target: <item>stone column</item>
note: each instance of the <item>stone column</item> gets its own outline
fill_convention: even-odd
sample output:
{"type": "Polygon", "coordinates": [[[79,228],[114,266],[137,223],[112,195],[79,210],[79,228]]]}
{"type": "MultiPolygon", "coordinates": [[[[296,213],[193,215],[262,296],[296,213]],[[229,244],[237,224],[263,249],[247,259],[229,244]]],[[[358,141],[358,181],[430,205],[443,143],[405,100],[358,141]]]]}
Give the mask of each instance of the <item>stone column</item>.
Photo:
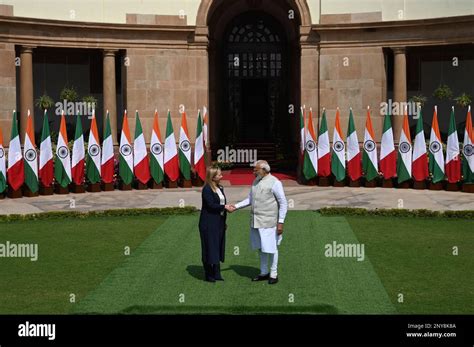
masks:
{"type": "MultiPolygon", "coordinates": [[[[396,47],[392,49],[394,53],[394,85],[393,102],[407,102],[407,80],[406,57],[406,51],[405,47],[396,47]]],[[[399,138],[401,129],[403,125],[403,116],[404,109],[400,109],[402,115],[396,115],[392,116],[392,121],[394,133],[394,140],[398,143],[399,138]]]]}
{"type": "Polygon", "coordinates": [[[103,98],[104,106],[103,104],[104,125],[105,127],[106,115],[107,110],[109,111],[110,119],[111,133],[114,141],[114,145],[118,143],[117,134],[117,114],[116,89],[115,66],[115,58],[117,50],[104,49],[103,54],[103,98]]]}
{"type": "Polygon", "coordinates": [[[20,122],[20,138],[24,140],[24,135],[26,131],[27,123],[27,114],[29,109],[33,118],[34,114],[33,85],[33,49],[36,47],[26,46],[22,46],[20,49],[20,122]]]}

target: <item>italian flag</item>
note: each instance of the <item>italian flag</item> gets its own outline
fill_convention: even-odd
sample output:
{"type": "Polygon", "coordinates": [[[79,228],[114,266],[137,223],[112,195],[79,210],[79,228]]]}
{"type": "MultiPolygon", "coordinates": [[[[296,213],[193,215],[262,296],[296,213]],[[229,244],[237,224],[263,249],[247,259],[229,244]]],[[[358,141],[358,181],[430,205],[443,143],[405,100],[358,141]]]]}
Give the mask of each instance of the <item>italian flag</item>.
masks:
{"type": "Polygon", "coordinates": [[[164,163],[165,173],[168,177],[170,181],[177,181],[179,177],[178,157],[176,145],[173,128],[172,124],[170,111],[168,109],[167,123],[165,143],[164,163]]]}
{"type": "Polygon", "coordinates": [[[324,177],[328,177],[331,173],[330,150],[330,146],[328,130],[325,109],[323,109],[323,113],[321,121],[320,126],[318,137],[318,166],[317,164],[318,170],[318,175],[324,177]]]}
{"type": "Polygon", "coordinates": [[[356,131],[353,117],[352,108],[350,108],[349,122],[347,134],[347,159],[348,175],[352,181],[358,180],[361,176],[361,157],[360,153],[359,144],[356,131]]]}
{"type": "Polygon", "coordinates": [[[432,182],[435,183],[439,182],[443,180],[445,176],[444,169],[445,165],[444,160],[443,149],[439,130],[437,114],[437,108],[435,105],[430,136],[429,153],[429,170],[432,176],[432,182]]]}
{"type": "Polygon", "coordinates": [[[305,143],[305,117],[303,109],[303,107],[301,107],[300,110],[300,153],[301,159],[305,160],[304,159],[304,153],[306,141],[305,143]]]}
{"type": "Polygon", "coordinates": [[[203,133],[205,148],[207,148],[209,139],[208,138],[208,114],[207,109],[204,105],[203,110],[203,133]]]}
{"type": "Polygon", "coordinates": [[[53,183],[54,171],[52,144],[50,133],[47,111],[45,109],[44,115],[42,133],[41,138],[40,151],[39,174],[39,179],[43,187],[51,187],[53,183]]]}
{"type": "Polygon", "coordinates": [[[79,115],[77,115],[76,122],[75,136],[74,139],[72,155],[72,178],[73,182],[77,185],[83,185],[84,181],[85,153],[84,144],[82,124],[79,115]]]}
{"type": "Polygon", "coordinates": [[[0,193],[4,192],[6,188],[6,171],[5,154],[5,150],[3,144],[3,136],[1,128],[0,129],[0,193]]]}
{"type": "Polygon", "coordinates": [[[128,185],[132,183],[133,177],[133,152],[131,142],[131,138],[128,121],[126,109],[124,112],[120,143],[119,150],[119,175],[123,183],[128,185]]]}
{"type": "Polygon", "coordinates": [[[465,131],[463,146],[463,154],[464,158],[463,163],[463,179],[464,183],[474,183],[474,132],[472,124],[471,113],[470,106],[467,115],[465,131]]]}
{"type": "Polygon", "coordinates": [[[445,170],[447,178],[449,183],[456,183],[460,181],[461,177],[461,165],[459,143],[454,112],[454,106],[451,113],[448,134],[446,156],[446,161],[445,170]]]}
{"type": "Polygon", "coordinates": [[[187,127],[186,114],[184,111],[182,114],[180,131],[179,148],[179,168],[181,173],[186,180],[190,180],[191,156],[191,147],[189,139],[188,131],[187,127]]]}
{"type": "Polygon", "coordinates": [[[407,108],[405,108],[405,112],[404,116],[403,125],[400,136],[398,148],[397,171],[398,183],[401,183],[410,179],[411,179],[412,165],[412,150],[410,132],[408,120],[407,108]]]}
{"type": "Polygon", "coordinates": [[[384,117],[383,131],[382,136],[380,154],[380,171],[382,172],[384,179],[389,179],[396,176],[397,172],[397,154],[395,150],[393,132],[391,122],[390,114],[387,113],[384,117]]]}
{"type": "Polygon", "coordinates": [[[27,123],[27,127],[25,135],[24,150],[23,148],[25,164],[24,163],[25,175],[25,183],[29,189],[33,193],[37,192],[39,187],[38,180],[38,164],[34,133],[33,120],[28,110],[27,123]]]}
{"type": "Polygon", "coordinates": [[[86,173],[88,181],[93,184],[100,182],[101,172],[101,166],[100,162],[101,154],[101,150],[99,140],[97,124],[95,114],[95,110],[93,110],[88,143],[88,155],[86,161],[86,173]]]}
{"type": "Polygon", "coordinates": [[[316,177],[318,169],[317,149],[315,132],[314,130],[312,116],[312,109],[310,109],[307,125],[305,133],[305,146],[303,168],[303,173],[306,179],[309,180],[316,177]]]}
{"type": "Polygon", "coordinates": [[[364,148],[362,160],[363,166],[363,170],[367,181],[371,181],[378,176],[377,148],[375,141],[375,137],[370,115],[370,109],[368,106],[367,111],[367,115],[364,136],[364,148]]]}
{"type": "Polygon", "coordinates": [[[195,171],[202,181],[205,181],[206,177],[206,169],[204,157],[204,142],[202,128],[202,123],[201,114],[199,110],[198,115],[196,135],[195,145],[194,158],[194,163],[195,171]]]}
{"type": "Polygon", "coordinates": [[[147,152],[145,140],[142,129],[141,123],[139,118],[138,111],[136,111],[135,139],[134,140],[134,172],[137,179],[139,181],[143,184],[147,184],[150,178],[150,171],[149,160],[147,152]]]}
{"type": "Polygon", "coordinates": [[[158,113],[156,109],[155,112],[153,126],[150,144],[150,153],[151,151],[150,160],[150,167],[151,175],[157,184],[162,182],[164,178],[164,162],[163,164],[164,156],[164,150],[161,138],[161,134],[159,126],[158,117],[158,113]]]}
{"type": "Polygon", "coordinates": [[[429,176],[426,149],[425,137],[423,129],[422,111],[419,110],[418,118],[417,122],[415,139],[414,142],[413,153],[412,174],[415,181],[423,181],[429,176]]]}
{"type": "Polygon", "coordinates": [[[109,112],[107,111],[105,128],[104,130],[104,134],[102,146],[101,169],[101,178],[104,183],[112,183],[114,174],[114,161],[113,142],[110,125],[109,112]]]}
{"type": "Polygon", "coordinates": [[[20,140],[18,132],[17,120],[16,111],[14,111],[13,116],[11,132],[11,136],[9,145],[8,160],[8,166],[7,173],[8,183],[11,188],[16,191],[23,185],[24,181],[24,163],[21,148],[20,140]]]}
{"type": "Polygon", "coordinates": [[[345,177],[345,146],[340,125],[340,118],[339,109],[338,107],[336,113],[335,126],[333,136],[333,140],[332,149],[333,149],[331,161],[331,169],[332,173],[337,181],[342,181],[345,177]]]}
{"type": "Polygon", "coordinates": [[[64,111],[62,111],[61,119],[56,152],[56,158],[54,168],[56,182],[64,188],[68,186],[71,182],[71,167],[70,152],[68,147],[68,143],[66,125],[64,111]]]}

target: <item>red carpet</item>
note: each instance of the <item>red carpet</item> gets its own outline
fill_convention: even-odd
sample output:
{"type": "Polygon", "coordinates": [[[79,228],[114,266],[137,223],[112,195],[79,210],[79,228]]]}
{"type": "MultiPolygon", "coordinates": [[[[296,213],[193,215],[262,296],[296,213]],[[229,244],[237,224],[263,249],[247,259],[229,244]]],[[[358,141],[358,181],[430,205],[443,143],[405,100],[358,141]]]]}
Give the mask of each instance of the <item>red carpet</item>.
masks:
{"type": "MultiPolygon", "coordinates": [[[[222,180],[229,181],[231,185],[251,185],[255,178],[254,174],[252,169],[242,168],[234,169],[228,171],[223,171],[223,176],[222,180]]],[[[296,181],[296,174],[291,172],[285,173],[272,172],[272,175],[276,177],[280,180],[289,180],[296,181]]]]}

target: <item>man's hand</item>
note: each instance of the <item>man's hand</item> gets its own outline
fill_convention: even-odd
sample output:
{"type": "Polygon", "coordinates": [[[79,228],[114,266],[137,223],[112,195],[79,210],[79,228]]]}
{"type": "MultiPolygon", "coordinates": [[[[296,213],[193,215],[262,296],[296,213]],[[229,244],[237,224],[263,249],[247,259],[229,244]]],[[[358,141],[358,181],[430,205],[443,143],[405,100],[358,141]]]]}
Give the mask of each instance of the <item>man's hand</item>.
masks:
{"type": "Polygon", "coordinates": [[[230,213],[234,212],[236,209],[234,205],[225,205],[225,209],[230,213]]]}
{"type": "Polygon", "coordinates": [[[280,235],[283,233],[283,223],[278,223],[277,226],[277,234],[280,235]]]}

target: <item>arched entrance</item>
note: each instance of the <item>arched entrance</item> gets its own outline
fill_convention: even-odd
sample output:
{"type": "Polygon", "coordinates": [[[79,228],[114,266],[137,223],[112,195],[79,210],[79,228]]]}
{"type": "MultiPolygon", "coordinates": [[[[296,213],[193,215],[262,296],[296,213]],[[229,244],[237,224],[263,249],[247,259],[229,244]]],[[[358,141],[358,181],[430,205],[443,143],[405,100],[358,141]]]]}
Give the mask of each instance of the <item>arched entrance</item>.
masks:
{"type": "Polygon", "coordinates": [[[257,149],[259,159],[266,159],[282,168],[296,168],[298,151],[300,83],[300,62],[299,27],[301,22],[298,10],[293,1],[281,0],[245,0],[230,2],[215,0],[209,8],[207,19],[209,34],[209,84],[210,136],[213,159],[217,158],[217,151],[226,147],[241,149],[246,148],[257,149]]]}

